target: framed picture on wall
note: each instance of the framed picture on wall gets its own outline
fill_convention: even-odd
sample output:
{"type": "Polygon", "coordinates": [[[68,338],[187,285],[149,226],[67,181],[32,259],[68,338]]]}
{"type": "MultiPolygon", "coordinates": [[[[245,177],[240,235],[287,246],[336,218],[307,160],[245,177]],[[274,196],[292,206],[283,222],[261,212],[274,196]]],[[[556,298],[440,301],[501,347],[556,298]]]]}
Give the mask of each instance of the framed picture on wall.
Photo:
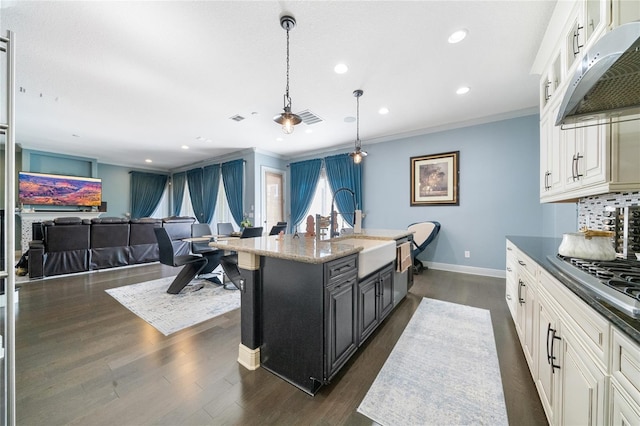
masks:
{"type": "Polygon", "coordinates": [[[410,159],[410,189],[411,193],[410,206],[416,206],[439,205],[459,205],[459,151],[445,153],[412,157],[410,159]]]}

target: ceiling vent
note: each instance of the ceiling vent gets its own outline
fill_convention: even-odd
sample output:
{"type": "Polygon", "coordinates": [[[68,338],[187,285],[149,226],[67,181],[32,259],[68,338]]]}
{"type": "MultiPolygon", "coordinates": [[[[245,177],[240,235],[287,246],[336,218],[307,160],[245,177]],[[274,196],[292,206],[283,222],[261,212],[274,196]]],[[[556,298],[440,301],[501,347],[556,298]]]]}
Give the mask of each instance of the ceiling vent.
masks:
{"type": "Polygon", "coordinates": [[[323,119],[312,112],[308,110],[304,110],[296,114],[301,117],[302,121],[303,122],[308,125],[316,124],[317,123],[325,121],[323,119]]]}
{"type": "Polygon", "coordinates": [[[237,114],[229,118],[232,120],[238,122],[242,121],[246,118],[240,115],[237,114]]]}

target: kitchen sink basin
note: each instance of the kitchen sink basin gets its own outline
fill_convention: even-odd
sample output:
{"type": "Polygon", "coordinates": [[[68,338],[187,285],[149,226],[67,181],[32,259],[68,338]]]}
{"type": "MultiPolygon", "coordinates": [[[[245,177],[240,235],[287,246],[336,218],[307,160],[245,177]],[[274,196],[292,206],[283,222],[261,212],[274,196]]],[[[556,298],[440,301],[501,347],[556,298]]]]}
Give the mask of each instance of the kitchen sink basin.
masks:
{"type": "Polygon", "coordinates": [[[396,244],[395,240],[382,240],[358,238],[347,238],[334,241],[336,243],[352,245],[358,247],[363,247],[363,250],[359,252],[358,265],[358,277],[362,278],[368,275],[393,261],[396,257],[396,244]]]}

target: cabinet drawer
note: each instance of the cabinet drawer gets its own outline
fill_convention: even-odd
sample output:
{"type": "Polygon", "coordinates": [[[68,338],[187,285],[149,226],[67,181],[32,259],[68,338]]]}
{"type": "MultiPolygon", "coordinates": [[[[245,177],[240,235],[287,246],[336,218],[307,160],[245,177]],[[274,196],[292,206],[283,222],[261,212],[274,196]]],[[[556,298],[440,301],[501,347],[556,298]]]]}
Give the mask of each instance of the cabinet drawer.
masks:
{"type": "Polygon", "coordinates": [[[640,404],[640,346],[636,344],[625,336],[615,328],[613,328],[612,338],[613,342],[612,349],[612,374],[620,385],[639,406],[640,404]]]}
{"type": "Polygon", "coordinates": [[[592,355],[596,359],[600,361],[600,367],[608,371],[609,360],[610,326],[608,321],[580,299],[561,283],[554,278],[545,271],[541,271],[539,283],[552,297],[557,304],[558,310],[566,323],[592,355]]]}
{"type": "Polygon", "coordinates": [[[357,255],[351,255],[325,264],[325,284],[329,285],[333,284],[336,280],[340,280],[344,275],[350,272],[356,271],[357,267],[357,255]]]}
{"type": "Polygon", "coordinates": [[[517,256],[517,264],[520,271],[525,271],[529,274],[533,281],[533,282],[537,281],[537,275],[538,267],[536,263],[527,256],[522,253],[518,251],[517,256]]]}

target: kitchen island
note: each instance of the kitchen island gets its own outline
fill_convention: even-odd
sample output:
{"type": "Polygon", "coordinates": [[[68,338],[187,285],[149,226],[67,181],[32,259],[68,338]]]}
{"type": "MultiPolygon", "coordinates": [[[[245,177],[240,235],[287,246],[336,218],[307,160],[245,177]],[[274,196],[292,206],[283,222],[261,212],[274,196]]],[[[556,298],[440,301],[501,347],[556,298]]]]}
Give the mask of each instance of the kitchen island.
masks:
{"type": "MultiPolygon", "coordinates": [[[[394,296],[395,256],[396,244],[407,241],[412,236],[408,230],[368,230],[362,234],[349,234],[349,243],[340,240],[324,241],[309,237],[288,235],[218,241],[209,243],[214,247],[238,253],[238,265],[244,281],[241,297],[241,339],[238,362],[250,370],[261,366],[313,396],[322,385],[328,383],[398,302],[394,296]],[[392,258],[384,257],[381,264],[365,277],[358,276],[358,265],[361,255],[366,262],[375,257],[367,257],[373,250],[353,243],[356,238],[368,239],[367,247],[371,247],[371,240],[379,240],[378,246],[387,253],[392,249],[392,258]]],[[[409,280],[409,274],[405,272],[402,278],[409,280]]]]}

